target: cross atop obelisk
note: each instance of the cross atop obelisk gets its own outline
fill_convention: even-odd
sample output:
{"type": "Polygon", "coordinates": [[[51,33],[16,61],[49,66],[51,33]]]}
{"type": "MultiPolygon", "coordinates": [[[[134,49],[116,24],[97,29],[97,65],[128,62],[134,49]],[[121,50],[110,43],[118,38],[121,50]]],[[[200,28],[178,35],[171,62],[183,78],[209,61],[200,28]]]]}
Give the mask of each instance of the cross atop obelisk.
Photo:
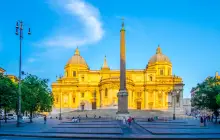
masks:
{"type": "Polygon", "coordinates": [[[126,54],[125,45],[126,47],[125,40],[125,31],[124,22],[124,18],[122,18],[122,26],[120,32],[120,89],[117,96],[118,96],[118,110],[117,114],[118,119],[123,119],[124,117],[128,117],[129,114],[128,109],[128,95],[126,87],[126,54]]]}
{"type": "Polygon", "coordinates": [[[122,22],[122,29],[124,26],[124,17],[121,18],[122,22]]]}

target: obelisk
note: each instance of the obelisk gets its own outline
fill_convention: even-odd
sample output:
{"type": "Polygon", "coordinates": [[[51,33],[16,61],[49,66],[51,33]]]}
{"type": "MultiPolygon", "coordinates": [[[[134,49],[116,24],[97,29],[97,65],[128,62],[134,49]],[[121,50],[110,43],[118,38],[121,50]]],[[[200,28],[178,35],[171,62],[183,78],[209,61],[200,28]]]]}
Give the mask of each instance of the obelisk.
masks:
{"type": "Polygon", "coordinates": [[[122,119],[125,117],[126,119],[129,115],[128,108],[128,93],[126,87],[126,59],[125,40],[125,33],[124,22],[122,18],[122,27],[120,31],[120,88],[117,96],[118,98],[118,104],[117,119],[121,120],[122,119]]]}

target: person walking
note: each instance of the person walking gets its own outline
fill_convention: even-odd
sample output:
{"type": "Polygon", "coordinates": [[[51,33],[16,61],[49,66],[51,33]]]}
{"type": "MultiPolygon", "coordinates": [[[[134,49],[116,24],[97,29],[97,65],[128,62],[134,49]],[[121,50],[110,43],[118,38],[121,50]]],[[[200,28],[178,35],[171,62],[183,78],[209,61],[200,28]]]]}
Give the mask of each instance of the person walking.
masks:
{"type": "Polygon", "coordinates": [[[128,123],[129,128],[130,128],[132,120],[132,118],[130,116],[127,121],[128,123]]]}
{"type": "Polygon", "coordinates": [[[123,125],[126,125],[126,118],[124,116],[122,120],[123,125]]]}
{"type": "Polygon", "coordinates": [[[47,118],[45,114],[44,119],[44,124],[46,124],[47,118]]]}

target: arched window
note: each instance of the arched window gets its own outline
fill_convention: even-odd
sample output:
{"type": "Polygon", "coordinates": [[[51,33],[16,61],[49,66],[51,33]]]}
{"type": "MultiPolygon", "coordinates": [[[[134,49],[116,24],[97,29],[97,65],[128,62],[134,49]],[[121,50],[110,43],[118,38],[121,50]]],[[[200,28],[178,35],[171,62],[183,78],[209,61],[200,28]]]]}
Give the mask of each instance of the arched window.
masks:
{"type": "Polygon", "coordinates": [[[84,76],[83,77],[82,75],[81,80],[84,81],[84,76]]]}
{"type": "Polygon", "coordinates": [[[76,71],[73,71],[73,77],[76,77],[76,71]]]}
{"type": "Polygon", "coordinates": [[[105,92],[105,97],[109,96],[108,95],[108,89],[106,87],[105,92]]]}
{"type": "Polygon", "coordinates": [[[73,97],[73,103],[75,103],[75,97],[73,97]]]}
{"type": "Polygon", "coordinates": [[[151,81],[153,81],[153,78],[150,74],[149,79],[151,81]]]}

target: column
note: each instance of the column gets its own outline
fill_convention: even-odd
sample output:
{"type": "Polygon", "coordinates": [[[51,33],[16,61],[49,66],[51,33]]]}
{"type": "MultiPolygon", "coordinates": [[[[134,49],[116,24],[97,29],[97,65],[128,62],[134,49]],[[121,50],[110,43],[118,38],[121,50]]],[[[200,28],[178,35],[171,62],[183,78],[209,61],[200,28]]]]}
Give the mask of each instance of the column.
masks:
{"type": "Polygon", "coordinates": [[[76,105],[77,109],[80,109],[80,93],[77,89],[76,94],[76,105]]]}
{"type": "Polygon", "coordinates": [[[72,97],[70,92],[68,95],[68,108],[71,108],[72,104],[72,97]]]}
{"type": "Polygon", "coordinates": [[[122,24],[122,27],[120,31],[120,91],[118,93],[118,110],[117,114],[126,115],[124,114],[129,114],[128,111],[128,94],[126,88],[126,65],[125,48],[125,34],[124,21],[122,24]]]}
{"type": "Polygon", "coordinates": [[[144,100],[145,104],[145,109],[149,108],[148,107],[148,90],[145,91],[145,96],[146,96],[144,100]]]}
{"type": "Polygon", "coordinates": [[[181,89],[180,91],[180,95],[179,97],[180,99],[179,98],[180,108],[183,108],[183,89],[181,89]]]}
{"type": "Polygon", "coordinates": [[[156,92],[157,91],[153,90],[153,108],[157,107],[156,106],[156,92]]]}
{"type": "Polygon", "coordinates": [[[166,106],[166,96],[164,91],[162,91],[163,99],[163,108],[167,107],[166,106]]]}

